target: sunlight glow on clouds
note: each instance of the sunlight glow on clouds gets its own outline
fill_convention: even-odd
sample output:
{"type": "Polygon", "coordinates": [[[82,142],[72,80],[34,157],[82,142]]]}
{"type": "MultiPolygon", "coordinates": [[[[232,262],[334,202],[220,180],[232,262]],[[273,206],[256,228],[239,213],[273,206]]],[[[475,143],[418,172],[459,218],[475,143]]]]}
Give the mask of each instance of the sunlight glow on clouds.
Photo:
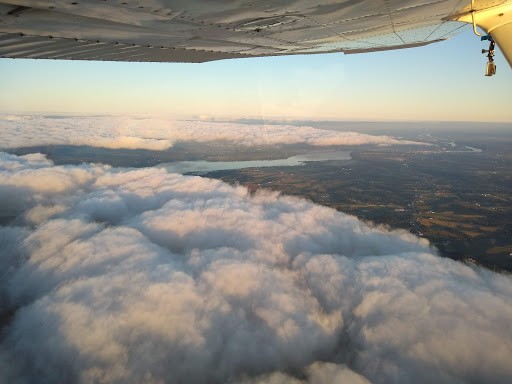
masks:
{"type": "Polygon", "coordinates": [[[292,144],[303,143],[317,146],[340,145],[361,145],[366,144],[385,145],[408,144],[426,144],[397,139],[383,135],[379,136],[353,132],[343,132],[319,129],[306,126],[270,125],[250,125],[234,123],[195,121],[176,121],[151,118],[97,117],[64,117],[54,118],[39,116],[26,116],[4,115],[0,120],[0,144],[2,148],[10,148],[53,144],[80,145],[109,148],[164,150],[172,147],[175,142],[182,141],[208,142],[221,140],[247,146],[281,144],[292,144]]]}
{"type": "Polygon", "coordinates": [[[438,257],[427,241],[405,232],[371,226],[351,216],[299,199],[264,190],[252,195],[244,187],[233,187],[216,180],[168,173],[162,169],[122,170],[100,165],[55,166],[39,154],[19,156],[0,153],[0,198],[2,202],[0,237],[2,253],[0,260],[0,320],[5,318],[0,341],[0,382],[133,383],[185,382],[190,383],[398,383],[509,382],[512,378],[511,354],[512,277],[438,257]]]}

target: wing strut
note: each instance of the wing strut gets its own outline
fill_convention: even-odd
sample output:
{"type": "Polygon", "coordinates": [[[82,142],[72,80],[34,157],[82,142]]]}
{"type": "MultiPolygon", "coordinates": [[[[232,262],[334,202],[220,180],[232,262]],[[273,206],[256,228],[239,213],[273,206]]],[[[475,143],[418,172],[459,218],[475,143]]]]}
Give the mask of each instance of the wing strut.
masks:
{"type": "Polygon", "coordinates": [[[474,34],[480,37],[483,36],[483,35],[478,32],[477,27],[476,21],[475,19],[475,15],[474,0],[471,0],[471,9],[470,11],[472,20],[473,30],[474,34]]]}

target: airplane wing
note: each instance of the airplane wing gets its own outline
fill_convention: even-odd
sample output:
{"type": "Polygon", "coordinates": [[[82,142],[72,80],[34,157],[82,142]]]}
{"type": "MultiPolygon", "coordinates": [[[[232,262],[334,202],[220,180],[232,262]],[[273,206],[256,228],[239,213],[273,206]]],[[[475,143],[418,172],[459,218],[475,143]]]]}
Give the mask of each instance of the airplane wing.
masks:
{"type": "MultiPolygon", "coordinates": [[[[497,41],[499,47],[512,45],[512,0],[403,0],[137,0],[0,0],[0,57],[13,58],[164,62],[202,62],[222,59],[335,52],[358,53],[420,46],[443,40],[455,34],[482,12],[491,12],[507,29],[503,34],[503,42],[497,41]],[[504,10],[508,11],[503,16],[495,16],[504,10]]],[[[507,48],[505,54],[511,63],[512,49],[507,48]]]]}

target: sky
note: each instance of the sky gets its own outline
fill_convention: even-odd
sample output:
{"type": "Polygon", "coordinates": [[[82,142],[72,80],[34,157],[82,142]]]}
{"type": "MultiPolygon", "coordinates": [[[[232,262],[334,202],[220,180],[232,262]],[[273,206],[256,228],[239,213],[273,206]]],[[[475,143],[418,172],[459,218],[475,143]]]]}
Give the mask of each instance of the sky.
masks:
{"type": "Polygon", "coordinates": [[[474,35],[469,25],[462,33],[447,41],[419,48],[353,55],[333,54],[225,60],[199,64],[167,63],[133,63],[0,59],[0,112],[33,113],[134,114],[159,115],[179,117],[241,117],[302,119],[367,120],[484,121],[512,122],[512,110],[510,106],[510,90],[512,86],[512,71],[500,52],[496,54],[497,75],[491,78],[484,76],[486,58],[479,52],[488,45],[474,35]]]}

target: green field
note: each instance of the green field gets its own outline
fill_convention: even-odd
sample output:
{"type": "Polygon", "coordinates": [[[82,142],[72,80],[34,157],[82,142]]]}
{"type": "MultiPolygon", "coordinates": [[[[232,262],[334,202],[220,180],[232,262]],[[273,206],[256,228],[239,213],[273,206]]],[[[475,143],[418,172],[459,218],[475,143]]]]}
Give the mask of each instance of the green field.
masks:
{"type": "Polygon", "coordinates": [[[227,182],[248,185],[251,189],[268,188],[287,194],[301,196],[316,202],[376,223],[388,225],[393,228],[403,228],[428,239],[437,247],[443,256],[475,262],[493,269],[512,271],[512,156],[507,154],[485,153],[447,153],[409,148],[389,148],[352,151],[353,161],[332,161],[309,163],[302,167],[290,167],[209,172],[208,177],[219,178],[227,182]]]}

